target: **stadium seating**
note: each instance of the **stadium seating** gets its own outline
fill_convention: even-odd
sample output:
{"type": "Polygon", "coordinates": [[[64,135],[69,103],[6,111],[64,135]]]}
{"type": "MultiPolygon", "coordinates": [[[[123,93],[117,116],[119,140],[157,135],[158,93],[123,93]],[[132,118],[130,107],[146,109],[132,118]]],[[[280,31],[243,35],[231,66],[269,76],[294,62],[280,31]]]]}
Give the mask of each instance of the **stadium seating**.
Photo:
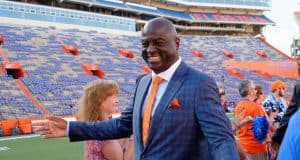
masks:
{"type": "Polygon", "coordinates": [[[149,7],[141,5],[130,3],[126,3],[127,7],[131,9],[144,14],[146,13],[154,15],[159,15],[162,13],[158,11],[160,10],[156,10],[158,9],[154,7],[149,7]]]}
{"type": "Polygon", "coordinates": [[[97,3],[95,4],[99,3],[99,5],[109,7],[122,9],[126,9],[127,8],[125,4],[121,1],[117,1],[103,0],[96,0],[97,3]]]}
{"type": "Polygon", "coordinates": [[[196,4],[202,6],[211,5],[215,6],[224,5],[235,5],[240,6],[247,5],[249,8],[249,6],[260,7],[269,7],[270,5],[270,1],[259,1],[241,0],[221,0],[223,1],[217,0],[184,0],[180,1],[176,0],[169,0],[167,1],[178,3],[190,3],[196,5],[196,4]]]}
{"type": "MultiPolygon", "coordinates": [[[[0,1],[0,17],[4,17],[17,18],[34,20],[50,22],[55,22],[60,23],[71,24],[87,26],[98,27],[113,29],[123,30],[130,31],[135,31],[135,22],[133,19],[118,17],[114,16],[91,13],[74,11],[74,10],[65,9],[36,5],[32,5],[24,3],[20,3],[5,1],[0,1]]],[[[107,2],[103,0],[101,3],[107,2]]]]}
{"type": "Polygon", "coordinates": [[[34,106],[34,105],[19,89],[16,85],[12,77],[10,76],[0,76],[0,90],[1,88],[0,94],[1,92],[0,99],[0,120],[8,119],[23,118],[30,116],[31,117],[40,117],[42,116],[42,112],[34,106]]]}
{"type": "MultiPolygon", "coordinates": [[[[94,76],[89,76],[84,73],[82,69],[82,64],[95,64],[105,72],[105,78],[114,80],[119,84],[121,89],[118,111],[122,111],[129,104],[130,94],[133,90],[136,82],[136,77],[144,73],[142,68],[145,64],[140,56],[141,49],[139,36],[132,36],[116,34],[110,34],[92,30],[88,31],[84,31],[79,29],[60,29],[52,26],[46,27],[40,27],[20,25],[14,25],[0,24],[0,33],[8,41],[1,46],[4,51],[8,53],[7,58],[11,61],[19,62],[26,74],[21,80],[27,87],[33,96],[41,103],[43,107],[54,115],[69,115],[74,114],[78,111],[76,103],[81,95],[84,85],[98,77],[94,76]],[[62,44],[67,44],[78,48],[79,54],[77,57],[69,54],[64,54],[61,48],[62,44]],[[133,59],[124,57],[119,55],[119,49],[129,50],[136,56],[133,59]]],[[[224,83],[228,101],[237,101],[240,97],[237,90],[238,85],[242,78],[232,76],[226,72],[226,67],[221,64],[227,60],[242,61],[283,60],[288,60],[287,56],[281,54],[274,50],[257,38],[249,37],[209,36],[181,36],[181,40],[180,55],[185,62],[197,69],[209,74],[217,81],[224,83]],[[232,59],[222,55],[224,51],[228,51],[234,55],[232,59]],[[255,53],[259,50],[269,55],[263,58],[255,53]],[[192,53],[194,49],[203,55],[202,57],[196,56],[192,53]]],[[[23,95],[19,91],[11,77],[0,76],[1,80],[6,83],[0,83],[1,90],[0,101],[0,105],[9,104],[1,108],[0,114],[0,119],[8,119],[27,116],[32,117],[37,117],[41,116],[41,112],[23,95]]],[[[235,69],[239,73],[243,74],[245,78],[253,80],[262,86],[265,92],[268,93],[270,83],[277,78],[291,85],[295,84],[295,80],[290,78],[286,78],[273,75],[269,78],[265,78],[250,70],[235,69]]],[[[289,88],[286,93],[291,96],[291,88],[289,88]]]]}
{"type": "Polygon", "coordinates": [[[175,11],[166,9],[160,9],[162,8],[158,9],[162,14],[168,17],[172,17],[179,18],[181,19],[192,20],[192,18],[190,14],[182,12],[175,11]]]}

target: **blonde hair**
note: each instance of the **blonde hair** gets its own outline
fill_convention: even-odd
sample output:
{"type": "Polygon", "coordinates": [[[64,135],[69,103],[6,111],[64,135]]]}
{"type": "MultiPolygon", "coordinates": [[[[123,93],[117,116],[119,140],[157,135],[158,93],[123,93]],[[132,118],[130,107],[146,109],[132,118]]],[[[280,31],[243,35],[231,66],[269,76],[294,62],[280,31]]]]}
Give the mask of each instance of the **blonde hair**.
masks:
{"type": "Polygon", "coordinates": [[[94,121],[103,120],[101,107],[100,106],[105,99],[118,93],[119,89],[119,88],[115,81],[109,80],[98,79],[91,82],[85,86],[83,95],[81,97],[79,101],[79,111],[80,119],[84,121],[94,121]]]}

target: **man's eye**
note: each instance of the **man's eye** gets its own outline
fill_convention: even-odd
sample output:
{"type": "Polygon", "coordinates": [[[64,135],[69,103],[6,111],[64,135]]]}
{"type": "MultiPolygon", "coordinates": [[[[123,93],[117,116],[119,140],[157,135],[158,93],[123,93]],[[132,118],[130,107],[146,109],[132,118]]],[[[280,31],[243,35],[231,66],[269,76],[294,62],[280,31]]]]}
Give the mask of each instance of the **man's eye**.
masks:
{"type": "Polygon", "coordinates": [[[163,46],[164,44],[164,42],[159,42],[161,41],[155,43],[157,44],[155,45],[159,46],[163,46]]]}
{"type": "Polygon", "coordinates": [[[148,43],[142,43],[142,47],[144,48],[148,46],[148,43]]]}

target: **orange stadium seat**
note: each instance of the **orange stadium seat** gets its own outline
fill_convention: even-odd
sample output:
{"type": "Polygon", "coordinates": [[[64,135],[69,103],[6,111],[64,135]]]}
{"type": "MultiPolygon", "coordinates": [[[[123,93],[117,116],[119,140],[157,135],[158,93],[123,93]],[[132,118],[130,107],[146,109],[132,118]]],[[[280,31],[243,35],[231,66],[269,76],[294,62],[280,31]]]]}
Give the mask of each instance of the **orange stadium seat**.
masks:
{"type": "Polygon", "coordinates": [[[261,57],[263,58],[267,58],[267,54],[264,52],[260,50],[255,52],[257,53],[256,54],[261,57]]]}
{"type": "Polygon", "coordinates": [[[83,63],[82,68],[85,72],[86,74],[90,75],[94,75],[100,78],[103,78],[105,75],[104,71],[103,71],[95,64],[84,64],[83,63]]]}
{"type": "Polygon", "coordinates": [[[136,56],[131,52],[131,51],[123,49],[119,49],[119,54],[124,57],[126,57],[132,59],[136,56]]]}
{"type": "Polygon", "coordinates": [[[201,58],[205,57],[204,56],[203,53],[200,52],[196,50],[192,50],[191,53],[195,56],[201,58]]]}
{"type": "Polygon", "coordinates": [[[231,59],[235,57],[234,56],[231,52],[225,51],[221,52],[223,53],[223,55],[231,59]]]}
{"type": "Polygon", "coordinates": [[[71,53],[72,55],[76,56],[80,53],[78,53],[78,49],[75,47],[71,45],[62,45],[62,48],[65,54],[67,54],[71,53]]]}
{"type": "Polygon", "coordinates": [[[5,41],[3,36],[1,34],[0,37],[0,45],[4,43],[4,41],[5,41]]]}
{"type": "Polygon", "coordinates": [[[244,74],[241,73],[233,69],[226,69],[226,72],[232,76],[240,78],[244,78],[245,77],[244,74]]]}

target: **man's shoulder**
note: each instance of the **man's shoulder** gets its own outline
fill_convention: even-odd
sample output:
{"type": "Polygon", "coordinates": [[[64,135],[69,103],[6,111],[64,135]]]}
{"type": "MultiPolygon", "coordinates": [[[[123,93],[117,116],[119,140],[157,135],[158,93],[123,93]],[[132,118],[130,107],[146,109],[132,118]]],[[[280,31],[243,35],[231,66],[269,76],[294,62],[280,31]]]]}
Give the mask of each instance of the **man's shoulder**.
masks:
{"type": "Polygon", "coordinates": [[[211,76],[205,73],[195,69],[188,65],[189,70],[188,74],[189,72],[188,76],[191,76],[197,79],[213,79],[211,76]]]}
{"type": "Polygon", "coordinates": [[[289,123],[289,127],[290,125],[296,127],[295,130],[297,127],[297,130],[300,134],[300,130],[298,130],[298,128],[300,120],[300,109],[298,109],[298,110],[291,118],[291,119],[289,123]]]}

